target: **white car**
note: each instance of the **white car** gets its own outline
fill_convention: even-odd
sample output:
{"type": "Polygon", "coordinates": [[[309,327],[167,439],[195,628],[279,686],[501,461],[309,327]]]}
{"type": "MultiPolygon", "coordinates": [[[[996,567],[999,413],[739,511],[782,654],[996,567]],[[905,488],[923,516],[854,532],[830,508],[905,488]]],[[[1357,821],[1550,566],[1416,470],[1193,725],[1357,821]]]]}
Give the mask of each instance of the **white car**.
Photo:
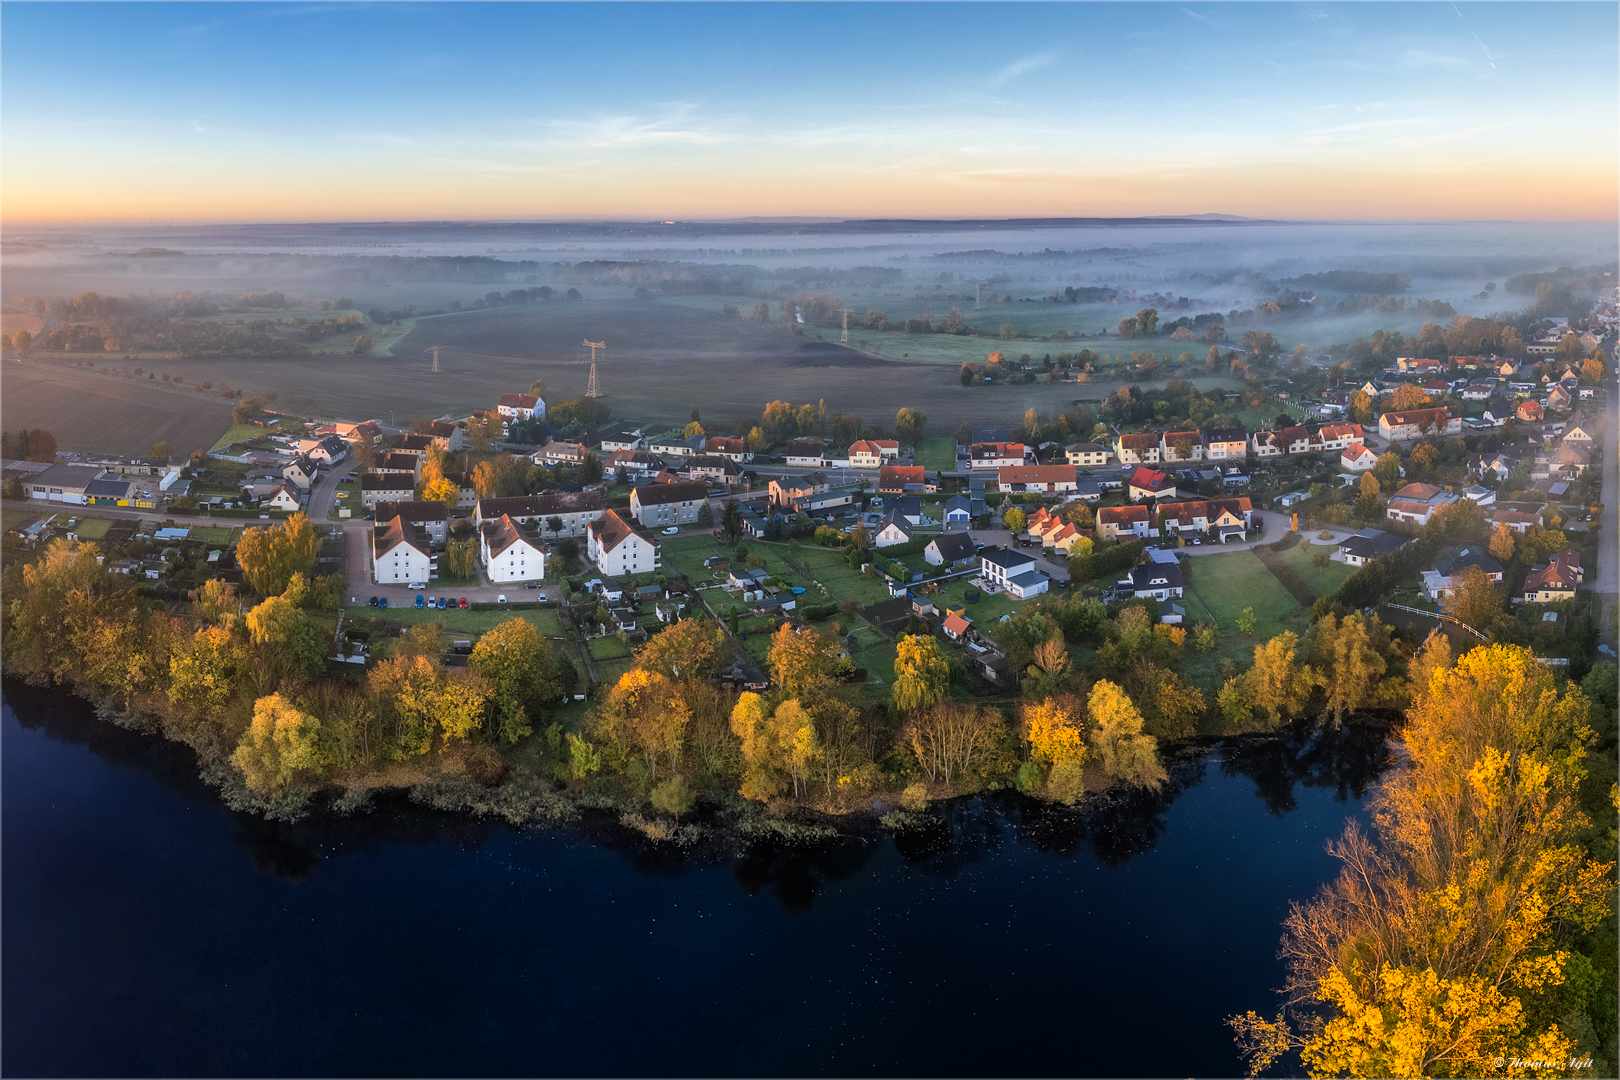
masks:
{"type": "Polygon", "coordinates": [[[679,532],[679,528],[675,526],[670,526],[661,531],[663,535],[677,535],[679,532]]]}
{"type": "Polygon", "coordinates": [[[507,597],[503,594],[499,594],[496,602],[499,604],[503,604],[507,603],[507,597]]]}

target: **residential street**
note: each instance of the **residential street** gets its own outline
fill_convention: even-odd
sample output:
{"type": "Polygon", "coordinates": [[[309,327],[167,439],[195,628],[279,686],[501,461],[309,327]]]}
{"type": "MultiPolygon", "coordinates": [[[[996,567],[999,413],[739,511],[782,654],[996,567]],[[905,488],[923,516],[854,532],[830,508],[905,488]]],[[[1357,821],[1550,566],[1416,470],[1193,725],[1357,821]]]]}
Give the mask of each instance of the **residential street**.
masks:
{"type": "Polygon", "coordinates": [[[1615,452],[1620,443],[1620,429],[1616,426],[1620,415],[1620,386],[1609,393],[1605,413],[1605,432],[1603,436],[1603,478],[1601,492],[1605,528],[1600,531],[1600,538],[1597,573],[1592,586],[1601,596],[1601,609],[1602,640],[1613,650],[1620,644],[1620,628],[1615,625],[1612,609],[1620,591],[1620,531],[1617,527],[1617,517],[1620,513],[1620,460],[1615,452]]]}

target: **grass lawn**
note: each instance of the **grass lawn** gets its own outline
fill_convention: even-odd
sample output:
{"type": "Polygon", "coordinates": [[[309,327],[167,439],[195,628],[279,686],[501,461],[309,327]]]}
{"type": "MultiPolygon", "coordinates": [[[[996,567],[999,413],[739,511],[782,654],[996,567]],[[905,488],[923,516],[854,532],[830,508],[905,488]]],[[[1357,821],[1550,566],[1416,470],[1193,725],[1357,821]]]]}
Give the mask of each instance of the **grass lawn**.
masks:
{"type": "Polygon", "coordinates": [[[0,511],[0,528],[8,529],[23,522],[35,519],[41,515],[32,511],[19,509],[6,508],[0,511]]]}
{"type": "Polygon", "coordinates": [[[631,656],[631,650],[628,645],[621,641],[615,636],[590,639],[589,647],[592,658],[596,660],[605,660],[625,658],[631,656]]]}
{"type": "MultiPolygon", "coordinates": [[[[839,551],[807,545],[801,548],[794,560],[804,568],[803,573],[814,581],[804,583],[808,591],[803,602],[812,604],[853,599],[863,606],[889,599],[888,588],[876,574],[862,574],[847,565],[839,551]]],[[[792,574],[797,570],[783,559],[782,568],[792,574]]],[[[771,566],[777,565],[770,554],[765,554],[771,566]]]]}
{"type": "Polygon", "coordinates": [[[253,424],[233,424],[210,449],[216,450],[229,446],[234,443],[264,436],[267,432],[266,428],[253,424]]]}
{"type": "MultiPolygon", "coordinates": [[[[723,555],[734,559],[736,545],[726,546],[712,537],[700,534],[661,538],[661,562],[668,572],[682,575],[697,585],[717,580],[712,572],[703,568],[703,561],[714,555],[723,555]]],[[[765,547],[760,552],[769,562],[774,554],[778,558],[787,549],[765,547]]],[[[749,542],[750,551],[754,550],[755,543],[749,542]]]]}
{"type": "Polygon", "coordinates": [[[917,448],[915,459],[917,464],[929,470],[954,471],[956,463],[955,450],[956,443],[955,436],[936,436],[925,437],[917,448]]]}
{"type": "Polygon", "coordinates": [[[558,614],[552,609],[544,609],[517,611],[491,611],[419,609],[412,607],[389,608],[384,610],[360,606],[351,606],[346,609],[349,620],[373,618],[406,626],[427,623],[440,622],[447,633],[481,634],[514,617],[524,618],[533,623],[542,634],[557,636],[562,634],[558,614]]]}
{"type": "Polygon", "coordinates": [[[1024,602],[1004,592],[991,596],[980,591],[980,600],[972,605],[965,602],[965,593],[975,579],[970,576],[951,580],[942,585],[940,593],[925,594],[938,609],[957,604],[964,604],[966,617],[983,629],[999,620],[1001,616],[1018,612],[1023,606],[1024,602]]]}
{"type": "Polygon", "coordinates": [[[1326,567],[1318,568],[1314,563],[1314,556],[1319,552],[1333,553],[1337,548],[1329,545],[1313,545],[1307,539],[1279,554],[1280,558],[1295,571],[1311,590],[1319,597],[1331,595],[1355,569],[1341,562],[1329,562],[1326,567]]]}
{"type": "Polygon", "coordinates": [[[206,543],[229,543],[239,538],[242,529],[219,526],[193,526],[188,533],[188,539],[206,543]]]}
{"type": "Polygon", "coordinates": [[[73,531],[82,540],[94,540],[104,538],[113,523],[110,519],[88,518],[80,521],[73,531]]]}
{"type": "Polygon", "coordinates": [[[594,667],[601,686],[612,687],[628,671],[634,666],[633,658],[627,657],[608,660],[594,660],[594,667]]]}
{"type": "Polygon", "coordinates": [[[1265,640],[1289,629],[1301,634],[1308,627],[1308,616],[1303,622],[1297,617],[1303,610],[1252,551],[1241,551],[1184,560],[1182,564],[1188,583],[1188,592],[1219,626],[1223,634],[1236,633],[1236,619],[1245,608],[1253,608],[1256,619],[1253,635],[1258,640],[1265,640]]]}

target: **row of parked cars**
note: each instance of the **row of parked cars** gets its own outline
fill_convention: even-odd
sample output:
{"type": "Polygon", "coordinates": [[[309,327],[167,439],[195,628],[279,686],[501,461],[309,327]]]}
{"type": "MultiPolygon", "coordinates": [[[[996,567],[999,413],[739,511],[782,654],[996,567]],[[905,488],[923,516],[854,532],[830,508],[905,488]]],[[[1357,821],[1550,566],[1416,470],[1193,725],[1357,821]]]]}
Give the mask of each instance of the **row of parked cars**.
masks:
{"type": "MultiPolygon", "coordinates": [[[[415,599],[414,607],[423,609],[432,608],[442,610],[456,608],[464,609],[469,608],[469,600],[465,597],[438,597],[417,595],[415,599]]],[[[387,596],[372,596],[369,600],[369,606],[383,608],[389,607],[387,596]]],[[[504,602],[506,597],[502,596],[499,602],[504,602]]]]}

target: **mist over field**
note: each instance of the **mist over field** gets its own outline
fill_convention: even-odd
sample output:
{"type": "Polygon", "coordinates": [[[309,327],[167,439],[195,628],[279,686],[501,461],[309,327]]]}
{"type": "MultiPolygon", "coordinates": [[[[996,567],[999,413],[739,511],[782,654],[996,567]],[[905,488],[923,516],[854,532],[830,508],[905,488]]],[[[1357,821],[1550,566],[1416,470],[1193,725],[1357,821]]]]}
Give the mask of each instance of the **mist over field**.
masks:
{"type": "MultiPolygon", "coordinates": [[[[922,407],[942,423],[1015,419],[1027,408],[1059,410],[1075,398],[1075,387],[1033,383],[967,393],[955,369],[999,350],[1014,359],[1089,349],[1101,355],[1202,353],[1213,343],[1234,348],[1245,330],[1269,331],[1284,348],[1326,353],[1383,330],[1411,336],[1468,314],[1529,326],[1543,319],[1584,315],[1615,280],[1617,247],[1613,226],[1506,222],[1411,224],[1168,219],[999,221],[468,222],[14,229],[3,247],[5,327],[31,330],[39,357],[57,356],[83,370],[140,364],[173,385],[227,387],[343,416],[463,415],[541,374],[555,398],[585,391],[584,339],[608,342],[603,378],[616,417],[678,421],[693,407],[746,416],[773,399],[816,400],[878,420],[902,406],[922,407]],[[1120,322],[1147,306],[1160,313],[1155,337],[1122,338],[1120,322]],[[431,375],[431,348],[440,348],[441,376],[431,375]],[[839,344],[847,308],[850,341],[839,344]]],[[[8,399],[6,426],[26,422],[8,399]]],[[[1083,393],[1102,397],[1114,384],[1098,382],[1083,393]]]]}

